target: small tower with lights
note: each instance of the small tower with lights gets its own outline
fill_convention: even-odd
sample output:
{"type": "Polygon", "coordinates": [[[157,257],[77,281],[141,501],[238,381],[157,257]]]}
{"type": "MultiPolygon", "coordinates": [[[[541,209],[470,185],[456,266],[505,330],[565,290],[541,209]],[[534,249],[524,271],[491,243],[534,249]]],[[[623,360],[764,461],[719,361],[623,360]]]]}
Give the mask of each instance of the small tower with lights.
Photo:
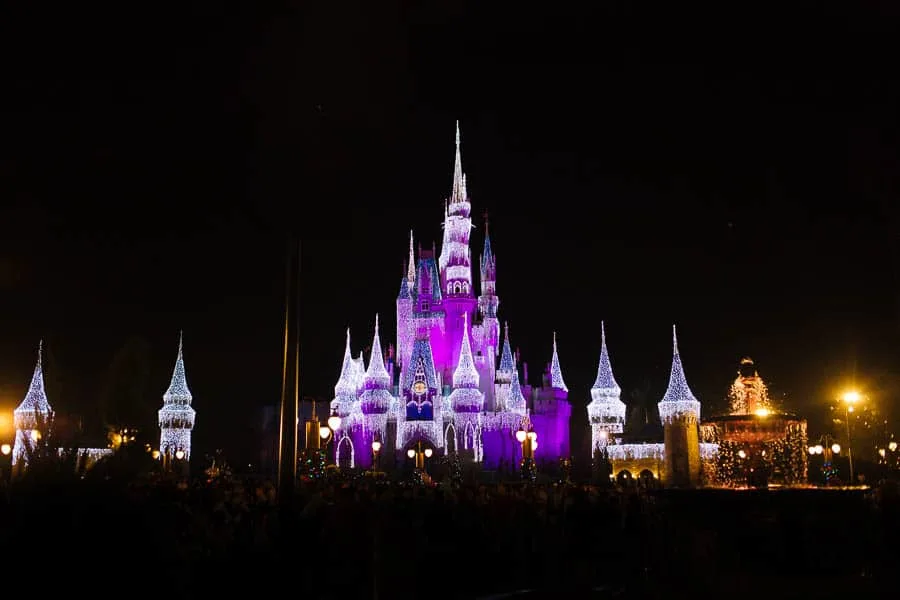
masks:
{"type": "Polygon", "coordinates": [[[158,414],[161,433],[160,446],[159,450],[163,460],[168,462],[173,459],[184,460],[189,460],[191,452],[191,436],[195,421],[196,411],[191,407],[192,395],[187,384],[183,356],[183,334],[180,334],[178,352],[172,378],[168,389],[163,396],[164,406],[160,409],[158,414]]]}
{"type": "Polygon", "coordinates": [[[671,487],[691,487],[701,485],[701,466],[699,436],[700,402],[695,397],[687,384],[679,353],[675,328],[673,324],[673,359],[668,388],[658,407],[660,417],[664,426],[665,470],[664,482],[671,487]]]}
{"type": "Polygon", "coordinates": [[[27,464],[29,454],[34,450],[42,435],[46,434],[52,418],[52,411],[45,392],[42,363],[42,340],[39,345],[38,356],[30,385],[25,397],[18,407],[14,411],[14,423],[16,434],[11,460],[13,466],[20,462],[27,464]]]}
{"type": "Polygon", "coordinates": [[[591,401],[587,408],[588,415],[592,433],[592,452],[615,441],[615,437],[622,435],[624,427],[626,411],[626,405],[620,400],[621,389],[613,374],[607,348],[605,334],[605,326],[601,321],[601,352],[596,379],[591,389],[591,401]]]}

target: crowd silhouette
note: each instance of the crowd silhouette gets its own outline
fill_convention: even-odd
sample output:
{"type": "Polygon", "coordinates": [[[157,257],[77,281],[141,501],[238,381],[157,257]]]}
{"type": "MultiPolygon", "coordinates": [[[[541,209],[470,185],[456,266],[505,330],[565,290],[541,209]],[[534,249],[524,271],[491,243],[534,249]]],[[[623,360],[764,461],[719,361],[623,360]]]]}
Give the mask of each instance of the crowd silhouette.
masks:
{"type": "Polygon", "coordinates": [[[278,498],[273,482],[261,477],[238,477],[223,473],[189,479],[158,474],[139,457],[114,457],[85,473],[37,466],[3,487],[1,520],[9,583],[42,594],[55,587],[70,595],[89,593],[173,600],[187,598],[288,593],[303,598],[486,598],[514,590],[540,590],[545,596],[573,598],[591,597],[650,598],[702,593],[710,597],[835,597],[852,593],[875,593],[890,574],[896,559],[900,501],[895,483],[887,482],[869,491],[825,490],[668,491],[581,484],[455,481],[446,478],[430,485],[333,473],[319,480],[302,482],[291,499],[278,498]]]}

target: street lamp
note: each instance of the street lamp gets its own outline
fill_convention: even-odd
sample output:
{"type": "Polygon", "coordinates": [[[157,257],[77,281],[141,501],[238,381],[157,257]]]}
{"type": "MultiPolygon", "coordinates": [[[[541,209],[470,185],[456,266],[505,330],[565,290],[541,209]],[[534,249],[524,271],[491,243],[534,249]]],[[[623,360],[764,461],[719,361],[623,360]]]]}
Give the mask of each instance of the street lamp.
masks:
{"type": "Polygon", "coordinates": [[[850,485],[854,485],[856,480],[854,471],[852,449],[852,441],[850,421],[849,415],[854,412],[855,406],[862,401],[862,396],[857,390],[848,390],[842,395],[842,399],[845,409],[845,417],[847,436],[847,453],[849,465],[850,485]]]}
{"type": "Polygon", "coordinates": [[[185,456],[185,452],[183,450],[179,449],[180,450],[177,450],[175,454],[175,458],[179,460],[183,460],[185,456]]]}
{"type": "Polygon", "coordinates": [[[821,469],[827,483],[831,476],[827,469],[833,465],[833,455],[841,453],[842,449],[841,445],[829,435],[822,435],[817,444],[811,445],[807,448],[808,452],[812,456],[824,455],[821,469]]]}
{"type": "Polygon", "coordinates": [[[430,458],[433,456],[433,452],[432,448],[425,448],[423,449],[421,440],[417,443],[415,448],[410,448],[407,452],[408,458],[415,459],[415,468],[421,470],[425,470],[425,458],[430,458]]]}
{"type": "Polygon", "coordinates": [[[373,454],[373,471],[377,471],[378,461],[379,454],[382,447],[382,443],[376,439],[371,442],[371,447],[373,454]]]}
{"type": "Polygon", "coordinates": [[[2,444],[2,446],[0,446],[0,453],[1,451],[4,456],[8,456],[11,453],[12,449],[10,445],[11,444],[2,444]]]}

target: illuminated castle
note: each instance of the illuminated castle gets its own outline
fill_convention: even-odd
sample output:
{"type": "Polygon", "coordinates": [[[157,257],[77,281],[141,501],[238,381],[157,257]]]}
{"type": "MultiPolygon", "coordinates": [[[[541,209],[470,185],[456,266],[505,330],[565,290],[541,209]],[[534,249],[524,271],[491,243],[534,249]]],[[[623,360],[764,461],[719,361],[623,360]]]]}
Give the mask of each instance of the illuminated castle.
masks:
{"type": "Polygon", "coordinates": [[[521,447],[514,435],[528,413],[538,437],[537,461],[569,456],[569,407],[567,390],[561,374],[554,333],[552,356],[539,389],[529,386],[526,364],[520,377],[517,355],[511,350],[509,325],[503,327],[502,346],[496,285],[496,262],[485,221],[483,248],[479,263],[479,293],[477,297],[469,235],[473,227],[466,177],[462,169],[459,128],[457,123],[455,160],[451,193],[445,204],[441,250],[416,248],[411,231],[409,253],[396,302],[396,350],[390,346],[386,356],[382,349],[377,315],[368,368],[361,353],[354,359],[348,328],[344,357],[331,408],[341,417],[341,426],[335,433],[335,461],[343,466],[368,466],[373,462],[372,441],[380,441],[382,450],[403,457],[412,446],[422,443],[438,455],[454,453],[491,467],[516,465],[521,457],[521,447]]]}
{"type": "Polygon", "coordinates": [[[189,460],[191,452],[191,435],[195,421],[196,411],[191,407],[192,395],[187,385],[183,357],[183,335],[180,335],[177,358],[169,387],[163,396],[164,406],[159,411],[158,416],[161,433],[159,453],[166,461],[173,458],[189,460]]]}
{"type": "Polygon", "coordinates": [[[605,328],[601,330],[601,354],[597,378],[591,391],[592,400],[587,410],[592,432],[593,450],[605,453],[611,463],[613,477],[658,479],[668,486],[687,487],[699,486],[710,478],[718,451],[718,444],[700,440],[700,404],[687,384],[678,348],[676,331],[673,325],[673,358],[668,387],[657,406],[663,427],[663,441],[633,443],[624,436],[626,407],[620,398],[621,389],[614,378],[606,345],[605,328]]]}
{"type": "Polygon", "coordinates": [[[46,434],[52,418],[52,411],[44,387],[42,359],[43,351],[43,341],[39,345],[38,356],[30,385],[25,397],[14,411],[14,422],[16,433],[12,456],[12,465],[16,465],[20,461],[27,463],[29,454],[35,449],[42,435],[46,434]]]}

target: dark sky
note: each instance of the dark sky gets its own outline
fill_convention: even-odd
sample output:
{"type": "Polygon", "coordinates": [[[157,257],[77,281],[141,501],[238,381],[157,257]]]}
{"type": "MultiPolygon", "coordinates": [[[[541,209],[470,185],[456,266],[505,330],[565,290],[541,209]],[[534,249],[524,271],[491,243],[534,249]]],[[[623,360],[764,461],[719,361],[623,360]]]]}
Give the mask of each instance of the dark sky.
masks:
{"type": "MultiPolygon", "coordinates": [[[[177,10],[129,5],[93,12],[82,4],[52,16],[32,5],[2,18],[2,118],[0,166],[0,402],[10,408],[24,395],[39,338],[47,340],[53,407],[90,416],[118,379],[134,380],[123,353],[148,369],[132,397],[151,422],[170,377],[179,329],[184,328],[188,376],[198,414],[195,444],[247,452],[259,405],[276,403],[279,396],[284,245],[289,232],[304,236],[302,392],[327,397],[338,375],[345,326],[353,327],[355,351],[370,344],[375,311],[385,314],[384,337],[393,336],[393,310],[410,227],[424,244],[439,240],[443,199],[450,193],[454,119],[461,120],[464,162],[475,214],[490,210],[502,317],[512,324],[512,340],[536,373],[548,357],[555,328],[579,432],[598,358],[600,321],[605,318],[614,370],[626,393],[648,382],[655,398],[664,392],[671,358],[670,324],[677,321],[687,379],[709,412],[721,404],[740,357],[749,353],[788,408],[813,415],[853,373],[883,406],[896,400],[898,345],[897,113],[896,24],[871,2],[854,15],[821,15],[816,10],[739,15],[736,7],[677,14],[664,7],[647,18],[615,1],[590,14],[559,3],[502,11],[482,2],[250,3],[233,13],[212,2],[184,2],[177,10]]],[[[472,244],[480,249],[483,229],[478,221],[472,244]]]]}

